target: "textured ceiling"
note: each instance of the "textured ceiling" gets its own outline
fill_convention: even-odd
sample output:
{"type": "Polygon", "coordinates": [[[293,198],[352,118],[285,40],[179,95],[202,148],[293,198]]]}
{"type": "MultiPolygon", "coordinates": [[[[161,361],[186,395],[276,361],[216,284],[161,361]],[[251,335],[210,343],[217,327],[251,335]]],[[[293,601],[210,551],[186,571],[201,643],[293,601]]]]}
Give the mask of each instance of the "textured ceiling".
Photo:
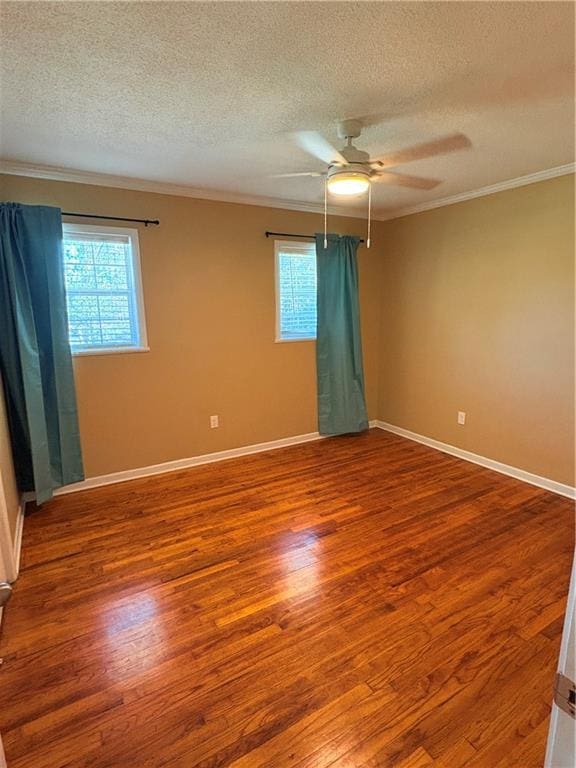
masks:
{"type": "Polygon", "coordinates": [[[376,155],[458,131],[469,135],[473,149],[410,164],[399,170],[445,180],[432,192],[376,186],[374,196],[375,210],[380,213],[441,198],[573,162],[574,158],[574,4],[567,2],[39,2],[1,2],[1,156],[7,159],[186,185],[218,191],[314,203],[322,200],[321,179],[269,179],[269,174],[324,169],[293,142],[294,130],[317,129],[336,144],[335,121],[347,117],[366,116],[368,125],[357,145],[376,155]]]}

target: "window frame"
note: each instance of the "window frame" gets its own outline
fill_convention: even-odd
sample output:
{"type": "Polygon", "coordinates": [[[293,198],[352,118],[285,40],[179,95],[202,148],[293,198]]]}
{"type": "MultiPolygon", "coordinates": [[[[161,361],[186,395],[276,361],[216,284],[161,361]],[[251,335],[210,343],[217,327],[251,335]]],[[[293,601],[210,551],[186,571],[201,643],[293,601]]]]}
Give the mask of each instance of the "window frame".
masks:
{"type": "Polygon", "coordinates": [[[290,240],[274,240],[275,258],[275,343],[283,343],[316,342],[317,336],[317,331],[313,336],[297,338],[281,338],[281,313],[280,290],[280,274],[279,261],[282,248],[288,246],[292,249],[306,251],[311,247],[314,249],[314,254],[316,258],[315,244],[299,240],[294,241],[290,240]]]}
{"type": "Polygon", "coordinates": [[[138,330],[138,345],[110,346],[95,347],[84,349],[75,349],[70,345],[71,352],[74,357],[81,356],[139,353],[149,351],[143,291],[139,241],[139,234],[138,229],[105,225],[79,224],[64,221],[62,225],[63,233],[63,241],[67,239],[67,235],[76,233],[84,235],[95,234],[122,235],[127,237],[130,243],[132,288],[134,297],[138,330]]]}

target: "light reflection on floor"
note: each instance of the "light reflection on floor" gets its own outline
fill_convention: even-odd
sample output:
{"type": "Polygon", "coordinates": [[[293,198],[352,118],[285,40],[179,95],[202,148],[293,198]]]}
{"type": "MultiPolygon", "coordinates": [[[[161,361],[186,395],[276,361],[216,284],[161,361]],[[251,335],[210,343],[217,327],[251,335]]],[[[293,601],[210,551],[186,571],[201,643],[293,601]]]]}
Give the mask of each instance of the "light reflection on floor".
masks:
{"type": "Polygon", "coordinates": [[[155,665],[161,660],[166,634],[163,616],[152,592],[142,592],[129,597],[123,596],[110,603],[107,610],[101,614],[106,641],[103,646],[105,656],[103,663],[110,678],[117,679],[125,677],[129,667],[131,671],[143,671],[155,665]]]}
{"type": "Polygon", "coordinates": [[[313,530],[304,532],[300,532],[297,537],[291,535],[281,542],[280,557],[284,577],[282,583],[282,588],[287,591],[300,593],[314,590],[319,584],[319,556],[322,544],[313,530]]]}

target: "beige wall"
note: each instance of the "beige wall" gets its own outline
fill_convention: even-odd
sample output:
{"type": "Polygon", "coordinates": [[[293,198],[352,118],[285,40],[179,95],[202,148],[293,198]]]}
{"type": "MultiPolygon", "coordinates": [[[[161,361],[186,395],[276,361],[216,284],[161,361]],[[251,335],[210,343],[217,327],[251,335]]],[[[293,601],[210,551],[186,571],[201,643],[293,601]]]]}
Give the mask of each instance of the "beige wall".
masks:
{"type": "MultiPolygon", "coordinates": [[[[369,415],[560,482],[573,484],[574,354],[574,284],[573,177],[565,177],[376,225],[372,250],[360,249],[361,310],[369,415]],[[457,410],[467,411],[466,426],[456,425],[457,410]]],[[[314,344],[309,342],[274,344],[274,243],[263,236],[266,229],[310,233],[323,226],[319,215],[74,184],[0,176],[0,199],[58,205],[63,209],[161,219],[161,227],[139,230],[150,353],[76,357],[75,366],[85,464],[88,477],[317,430],[314,344]],[[221,428],[210,430],[209,415],[220,414],[221,428]]],[[[364,220],[333,217],[330,228],[345,233],[364,233],[364,220]]]]}
{"type": "Polygon", "coordinates": [[[381,354],[380,358],[379,419],[566,484],[574,485],[574,176],[563,177],[388,222],[384,226],[381,354]],[[466,426],[457,426],[457,410],[467,412],[466,426]]]}
{"type": "Polygon", "coordinates": [[[10,438],[6,414],[4,395],[0,378],[0,493],[2,497],[0,501],[0,507],[5,503],[6,507],[11,539],[9,548],[12,549],[15,539],[20,503],[20,496],[17,490],[10,444],[10,438]]]}
{"type": "MultiPolygon", "coordinates": [[[[5,176],[0,178],[0,199],[26,203],[57,205],[66,210],[160,219],[161,227],[140,228],[140,244],[148,335],[151,352],[77,357],[75,367],[83,450],[87,477],[310,432],[317,430],[314,342],[275,343],[274,244],[264,236],[265,230],[310,233],[322,228],[321,215],[74,184],[5,176]],[[209,429],[209,415],[219,414],[221,428],[209,429]]],[[[376,417],[377,392],[379,313],[378,289],[381,246],[376,232],[371,251],[361,246],[359,253],[363,336],[369,416],[376,417]]],[[[343,233],[364,233],[365,220],[333,217],[329,229],[343,233]]]]}

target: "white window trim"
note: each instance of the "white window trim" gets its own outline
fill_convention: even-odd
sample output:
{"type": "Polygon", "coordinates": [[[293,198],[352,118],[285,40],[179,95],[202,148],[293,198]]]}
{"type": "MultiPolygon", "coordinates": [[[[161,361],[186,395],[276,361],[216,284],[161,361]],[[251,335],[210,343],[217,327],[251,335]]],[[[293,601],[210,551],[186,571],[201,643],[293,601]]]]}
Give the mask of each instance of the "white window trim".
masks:
{"type": "Polygon", "coordinates": [[[306,342],[304,343],[316,342],[316,335],[312,336],[292,339],[281,338],[280,297],[280,282],[279,257],[283,247],[289,246],[293,250],[300,250],[304,253],[308,253],[311,244],[307,242],[284,240],[274,240],[275,254],[275,343],[295,343],[306,342]]]}
{"type": "Polygon", "coordinates": [[[86,356],[144,352],[151,351],[148,345],[147,330],[143,294],[141,264],[140,256],[138,230],[134,228],[130,228],[111,226],[63,223],[63,231],[64,235],[77,233],[82,234],[115,234],[124,235],[129,238],[132,255],[133,286],[136,304],[139,332],[139,344],[127,346],[94,347],[90,349],[78,350],[72,349],[72,356],[86,356]]]}

